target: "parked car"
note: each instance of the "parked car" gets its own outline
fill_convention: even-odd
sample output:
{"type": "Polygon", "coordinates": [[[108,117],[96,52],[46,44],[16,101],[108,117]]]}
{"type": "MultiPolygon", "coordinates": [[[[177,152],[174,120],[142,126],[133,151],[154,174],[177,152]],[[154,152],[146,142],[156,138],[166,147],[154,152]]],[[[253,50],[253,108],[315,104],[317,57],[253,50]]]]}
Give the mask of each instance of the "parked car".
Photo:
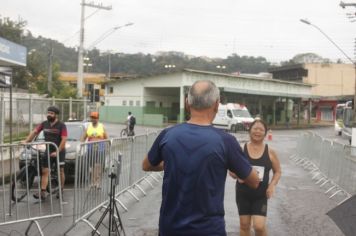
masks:
{"type": "MultiPolygon", "coordinates": [[[[85,125],[83,122],[79,122],[65,122],[67,128],[68,136],[66,144],[65,172],[66,176],[74,176],[75,172],[75,162],[77,150],[79,149],[80,139],[85,131],[85,125]]],[[[25,165],[26,157],[28,161],[29,159],[37,157],[37,152],[45,153],[45,145],[32,145],[31,149],[23,151],[20,155],[19,160],[19,165],[20,169],[25,165]]],[[[44,142],[44,135],[42,130],[36,137],[32,142],[44,142]]]]}

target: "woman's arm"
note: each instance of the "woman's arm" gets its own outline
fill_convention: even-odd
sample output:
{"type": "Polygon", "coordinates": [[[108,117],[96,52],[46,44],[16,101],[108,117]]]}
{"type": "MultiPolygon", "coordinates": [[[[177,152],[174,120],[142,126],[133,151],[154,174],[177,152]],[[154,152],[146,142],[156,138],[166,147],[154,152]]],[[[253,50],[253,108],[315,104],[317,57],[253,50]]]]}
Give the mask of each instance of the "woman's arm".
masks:
{"type": "Polygon", "coordinates": [[[275,189],[275,187],[278,183],[281,176],[281,168],[279,160],[276,153],[273,149],[269,149],[269,153],[270,159],[272,163],[272,167],[273,175],[272,179],[270,182],[266,192],[267,198],[271,198],[273,196],[275,189]]]}

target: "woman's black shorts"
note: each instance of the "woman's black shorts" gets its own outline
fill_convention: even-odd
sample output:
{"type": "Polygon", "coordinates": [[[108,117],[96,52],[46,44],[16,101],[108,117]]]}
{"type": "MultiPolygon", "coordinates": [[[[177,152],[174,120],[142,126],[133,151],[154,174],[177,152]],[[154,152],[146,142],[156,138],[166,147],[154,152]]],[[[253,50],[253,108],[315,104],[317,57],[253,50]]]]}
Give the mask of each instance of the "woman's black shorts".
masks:
{"type": "Polygon", "coordinates": [[[258,197],[254,196],[250,196],[247,194],[236,191],[236,201],[240,217],[242,215],[255,215],[266,216],[267,214],[267,197],[265,196],[258,197]]]}

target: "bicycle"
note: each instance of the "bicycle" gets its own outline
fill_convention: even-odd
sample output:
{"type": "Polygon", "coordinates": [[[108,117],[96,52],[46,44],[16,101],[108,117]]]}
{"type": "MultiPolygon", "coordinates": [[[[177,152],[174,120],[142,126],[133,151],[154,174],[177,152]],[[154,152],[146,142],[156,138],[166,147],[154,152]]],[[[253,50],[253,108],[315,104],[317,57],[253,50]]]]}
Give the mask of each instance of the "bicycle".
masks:
{"type": "Polygon", "coordinates": [[[127,125],[126,128],[122,129],[120,133],[120,137],[125,138],[123,137],[127,137],[134,136],[135,134],[133,130],[132,131],[130,130],[129,129],[127,125]]]}
{"type": "MultiPolygon", "coordinates": [[[[28,149],[24,152],[30,152],[31,156],[31,159],[27,160],[27,165],[24,165],[16,175],[16,179],[14,175],[11,186],[12,201],[19,202],[26,197],[26,195],[30,193],[30,191],[33,187],[34,181],[36,176],[40,176],[38,183],[40,186],[42,173],[41,160],[42,158],[46,158],[46,152],[39,151],[32,147],[25,147],[28,149]],[[37,163],[37,151],[38,153],[38,157],[39,163],[37,163]],[[39,166],[39,171],[38,169],[39,166]]],[[[58,185],[59,181],[58,180],[56,164],[51,162],[50,170],[51,172],[50,178],[51,177],[50,182],[47,187],[47,192],[50,193],[50,185],[51,183],[52,194],[56,193],[59,189],[58,185]]]]}

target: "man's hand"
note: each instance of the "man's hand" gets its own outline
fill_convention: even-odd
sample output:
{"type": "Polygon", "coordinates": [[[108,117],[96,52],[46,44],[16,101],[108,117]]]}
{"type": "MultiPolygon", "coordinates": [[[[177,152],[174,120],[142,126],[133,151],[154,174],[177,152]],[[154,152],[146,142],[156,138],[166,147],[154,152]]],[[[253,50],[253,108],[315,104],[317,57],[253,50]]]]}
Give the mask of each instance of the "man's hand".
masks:
{"type": "Polygon", "coordinates": [[[51,152],[50,155],[50,157],[56,157],[57,156],[57,152],[51,152]]]}
{"type": "Polygon", "coordinates": [[[245,181],[239,178],[237,178],[237,181],[241,184],[245,183],[243,182],[245,181]]]}

